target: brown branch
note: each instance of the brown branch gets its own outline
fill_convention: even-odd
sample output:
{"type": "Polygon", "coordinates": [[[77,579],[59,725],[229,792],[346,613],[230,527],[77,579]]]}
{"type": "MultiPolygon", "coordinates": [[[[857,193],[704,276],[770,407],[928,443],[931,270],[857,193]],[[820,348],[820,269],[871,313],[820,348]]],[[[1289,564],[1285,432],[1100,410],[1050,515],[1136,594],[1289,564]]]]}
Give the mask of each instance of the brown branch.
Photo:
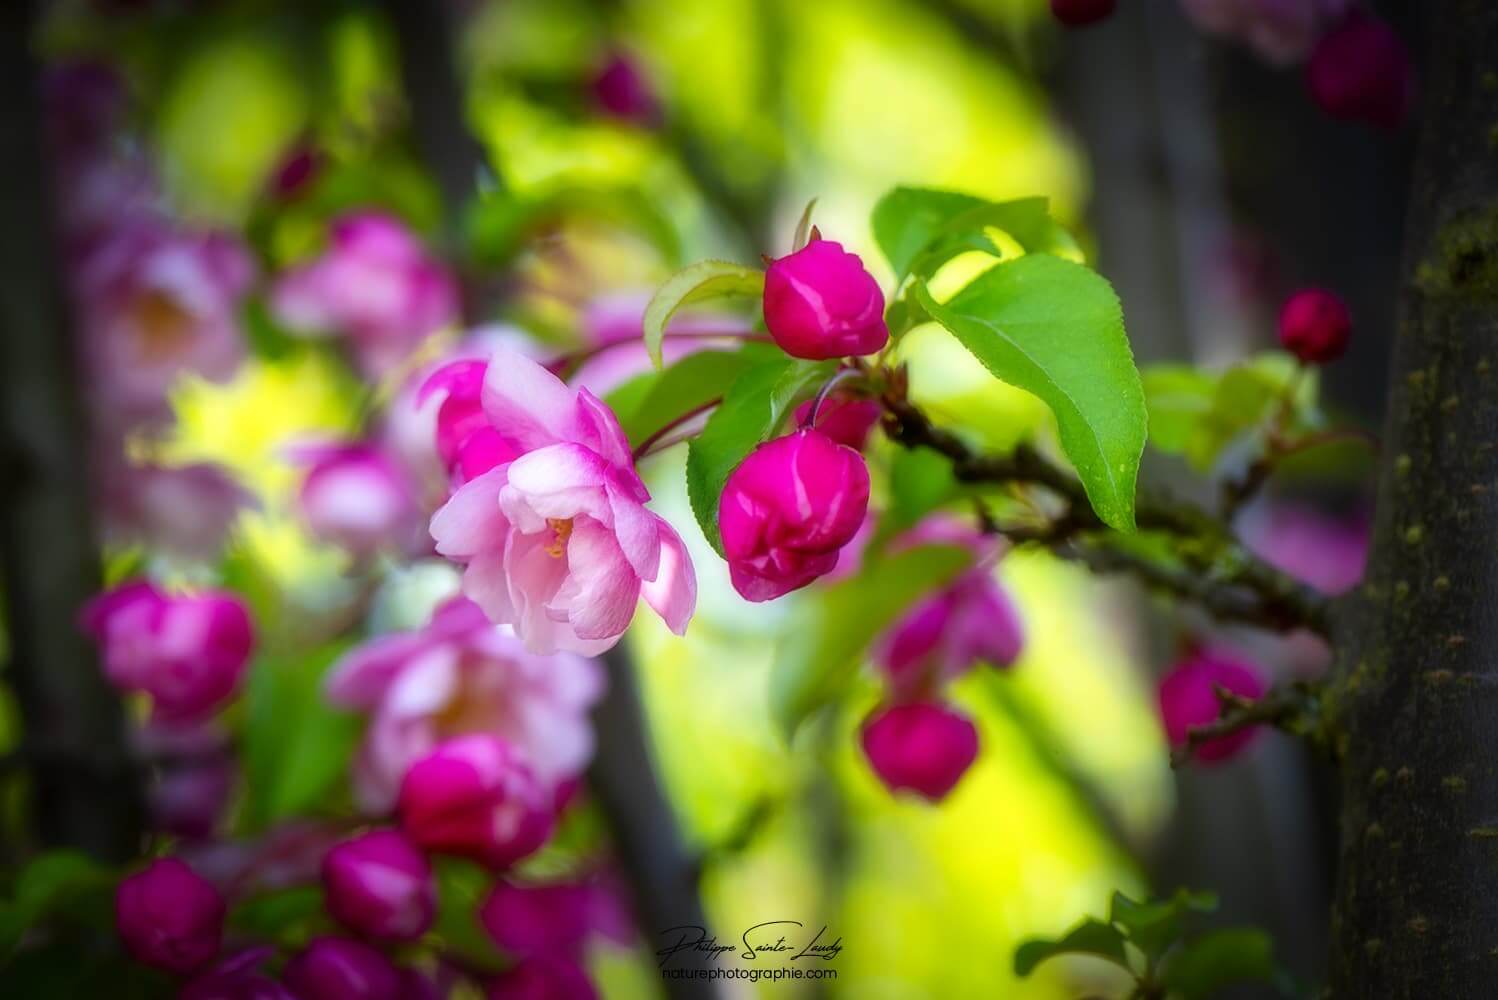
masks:
{"type": "Polygon", "coordinates": [[[929,447],[950,459],[957,480],[969,483],[1016,483],[1042,487],[1064,501],[1064,512],[1042,525],[997,526],[984,514],[986,525],[1017,544],[1042,544],[1061,556],[1084,563],[1097,572],[1128,572],[1152,588],[1195,603],[1217,619],[1285,631],[1305,627],[1325,634],[1327,628],[1327,602],[1321,595],[1246,551],[1230,537],[1224,524],[1192,504],[1157,496],[1140,496],[1135,517],[1141,530],[1165,534],[1190,543],[1202,552],[1186,570],[1175,569],[1143,555],[1106,544],[1111,532],[1094,511],[1078,478],[1029,447],[1021,446],[1005,456],[976,453],[956,435],[935,426],[917,407],[900,397],[898,380],[882,401],[886,408],[885,432],[904,447],[929,447]]]}
{"type": "Polygon", "coordinates": [[[1185,745],[1172,749],[1171,767],[1178,767],[1190,761],[1203,745],[1259,725],[1268,725],[1301,735],[1307,735],[1312,729],[1318,706],[1317,690],[1309,684],[1303,682],[1273,689],[1258,699],[1246,698],[1220,686],[1215,689],[1221,708],[1220,716],[1212,722],[1189,728],[1185,745]]]}

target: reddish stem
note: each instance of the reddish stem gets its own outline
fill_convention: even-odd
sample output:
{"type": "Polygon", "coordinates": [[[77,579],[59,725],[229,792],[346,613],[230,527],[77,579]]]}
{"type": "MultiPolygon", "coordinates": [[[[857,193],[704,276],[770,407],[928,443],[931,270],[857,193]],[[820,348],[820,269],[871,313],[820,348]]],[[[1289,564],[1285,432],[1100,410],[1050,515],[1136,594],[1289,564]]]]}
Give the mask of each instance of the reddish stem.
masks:
{"type": "Polygon", "coordinates": [[[637,463],[649,454],[652,447],[658,443],[670,432],[696,417],[722,403],[722,397],[717,397],[689,410],[675,418],[650,435],[633,450],[632,459],[637,463]]]}

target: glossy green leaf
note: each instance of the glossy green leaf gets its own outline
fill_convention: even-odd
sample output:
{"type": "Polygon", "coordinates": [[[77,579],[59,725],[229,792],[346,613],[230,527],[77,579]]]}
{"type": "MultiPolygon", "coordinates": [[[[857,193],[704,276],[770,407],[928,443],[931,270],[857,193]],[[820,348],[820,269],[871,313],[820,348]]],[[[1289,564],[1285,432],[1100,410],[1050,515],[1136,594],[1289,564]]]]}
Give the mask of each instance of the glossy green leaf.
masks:
{"type": "Polygon", "coordinates": [[[648,373],[630,381],[611,394],[608,401],[613,408],[628,439],[636,446],[684,415],[724,396],[739,376],[752,367],[779,356],[778,351],[760,344],[751,344],[740,350],[705,350],[690,354],[659,372],[648,373]]]}
{"type": "Polygon", "coordinates": [[[1169,991],[1169,995],[1184,1000],[1211,1000],[1227,987],[1250,982],[1274,982],[1282,978],[1274,960],[1272,940],[1264,931],[1256,928],[1228,928],[1208,932],[1196,937],[1168,956],[1160,970],[1159,981],[1169,991]]]}
{"type": "Polygon", "coordinates": [[[895,272],[898,285],[910,274],[926,278],[953,256],[972,249],[1004,256],[1004,250],[986,234],[990,228],[1004,231],[1027,252],[1052,254],[1080,260],[1081,252],[1071,234],[1051,218],[1045,198],[1029,198],[997,203],[955,192],[899,186],[884,196],[873,210],[872,223],[875,238],[895,272]]]}
{"type": "Polygon", "coordinates": [[[332,644],[300,656],[266,656],[252,664],[248,686],[245,761],[247,798],[244,818],[251,829],[259,830],[284,817],[305,813],[318,813],[335,785],[345,778],[359,731],[359,717],[333,708],[323,696],[322,679],[344,646],[332,644]]]}
{"type": "Polygon", "coordinates": [[[1062,447],[1075,467],[1094,509],[1102,520],[1118,530],[1133,531],[1136,480],[1148,422],[1144,394],[1125,331],[1120,304],[1106,280],[1086,267],[1050,256],[1031,254],[989,268],[945,303],[937,303],[923,285],[915,290],[926,309],[999,379],[1033,394],[1048,405],[1056,417],[1062,447]]]}
{"type": "Polygon", "coordinates": [[[1089,955],[1107,960],[1124,968],[1128,968],[1124,939],[1121,933],[1110,924],[1089,918],[1083,921],[1061,938],[1056,940],[1039,939],[1026,942],[1017,949],[1014,956],[1014,973],[1020,977],[1026,977],[1042,962],[1055,957],[1067,955],[1089,955]]]}
{"type": "Polygon", "coordinates": [[[663,284],[646,307],[643,322],[644,340],[653,362],[658,369],[662,367],[662,343],[667,325],[675,312],[688,305],[729,297],[759,297],[763,294],[764,275],[761,271],[724,261],[706,260],[680,270],[663,284]]]}
{"type": "Polygon", "coordinates": [[[791,409],[836,370],[836,361],[812,362],[784,358],[755,365],[738,377],[699,435],[690,442],[686,472],[689,497],[694,514],[708,541],[721,555],[722,549],[717,519],[720,494],[731,472],[756,446],[774,436],[791,409]]]}
{"type": "Polygon", "coordinates": [[[811,590],[798,605],[775,656],[770,679],[771,715],[788,739],[809,714],[838,697],[862,662],[862,653],[887,626],[922,597],[949,582],[971,563],[971,553],[949,546],[924,546],[872,559],[856,576],[811,590]]]}
{"type": "Polygon", "coordinates": [[[432,932],[452,952],[477,969],[494,972],[504,968],[506,962],[491,937],[479,922],[478,911],[495,882],[494,876],[475,863],[456,858],[433,858],[434,877],[437,889],[438,905],[436,920],[432,932]]]}
{"type": "Polygon", "coordinates": [[[1182,889],[1169,899],[1139,902],[1117,891],[1113,896],[1110,909],[1110,921],[1121,927],[1130,940],[1149,956],[1158,957],[1180,937],[1182,919],[1189,913],[1212,913],[1217,907],[1217,897],[1210,893],[1195,893],[1182,889]]]}

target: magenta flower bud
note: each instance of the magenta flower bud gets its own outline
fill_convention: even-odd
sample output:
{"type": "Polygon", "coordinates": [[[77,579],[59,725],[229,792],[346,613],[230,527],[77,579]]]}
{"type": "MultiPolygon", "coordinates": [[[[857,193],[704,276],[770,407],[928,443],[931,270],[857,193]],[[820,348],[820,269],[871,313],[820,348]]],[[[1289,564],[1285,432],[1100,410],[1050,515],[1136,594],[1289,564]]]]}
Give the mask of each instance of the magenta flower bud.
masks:
{"type": "Polygon", "coordinates": [[[659,116],[659,105],[650,83],[634,59],[621,51],[611,54],[592,82],[592,92],[597,105],[605,114],[620,120],[643,126],[654,124],[659,116]]]}
{"type": "MultiPolygon", "coordinates": [[[[814,428],[838,443],[861,453],[865,447],[870,433],[879,422],[882,410],[878,400],[842,396],[834,392],[825,399],[817,413],[814,428]]],[[[814,401],[808,401],[795,409],[794,420],[798,426],[809,426],[814,401]]]]}
{"type": "Polygon", "coordinates": [[[815,238],[802,249],[772,262],[766,272],[763,302],[764,317],[768,331],[779,346],[791,356],[816,360],[871,354],[881,349],[889,339],[884,317],[884,297],[876,280],[866,271],[859,256],[844,251],[839,243],[815,238]]]}
{"type": "Polygon", "coordinates": [[[1332,361],[1343,355],[1351,335],[1351,318],[1347,306],[1335,293],[1319,288],[1308,288],[1295,293],[1284,303],[1279,320],[1279,334],[1281,345],[1305,364],[1318,364],[1332,361]]]}
{"type": "Polygon", "coordinates": [[[592,927],[597,890],[588,885],[568,884],[525,886],[499,881],[479,909],[479,919],[497,945],[507,953],[519,956],[542,954],[579,954],[592,927]]]}
{"type": "Polygon", "coordinates": [[[488,734],[473,734],[449,740],[413,764],[406,773],[399,789],[397,809],[404,832],[423,850],[469,857],[496,869],[503,869],[538,849],[550,835],[553,823],[548,791],[537,782],[527,764],[508,742],[488,734]]]}
{"type": "Polygon", "coordinates": [[[257,968],[274,952],[271,948],[263,947],[246,950],[221,962],[206,973],[185,984],[178,995],[178,1000],[298,1000],[283,986],[257,968]]]}
{"type": "Polygon", "coordinates": [[[150,693],[158,721],[185,722],[200,720],[213,712],[235,692],[255,644],[249,614],[237,596],[227,592],[211,591],[196,595],[164,595],[147,582],[137,581],[108,591],[86,604],[81,619],[82,627],[99,642],[105,674],[118,689],[150,693]]]}
{"type": "Polygon", "coordinates": [[[596,1000],[598,993],[583,968],[575,960],[555,955],[536,955],[522,960],[491,984],[487,995],[489,1000],[596,1000]]]}
{"type": "Polygon", "coordinates": [[[1055,19],[1064,25],[1074,28],[1094,24],[1111,16],[1116,6],[1116,0],[1050,0],[1050,8],[1055,19]]]}
{"type": "Polygon", "coordinates": [[[875,711],[864,723],[862,734],[863,749],[874,771],[891,791],[908,789],[933,802],[941,800],[951,791],[976,758],[978,747],[977,730],[971,721],[946,706],[928,702],[914,702],[886,707],[875,711]]]}
{"type": "Polygon", "coordinates": [[[853,538],[865,520],[870,490],[869,474],[862,456],[818,431],[804,429],[759,445],[729,476],[720,499],[719,520],[723,545],[735,590],[749,601],[769,601],[806,585],[835,568],[839,550],[853,538]]]}
{"type": "Polygon", "coordinates": [[[322,937],[313,940],[305,949],[286,964],[282,977],[298,1000],[403,1000],[401,973],[384,955],[367,945],[356,941],[333,937],[322,937]]]}
{"type": "Polygon", "coordinates": [[[1407,116],[1414,97],[1413,70],[1409,54],[1402,40],[1384,21],[1359,9],[1322,37],[1312,52],[1307,68],[1307,82],[1313,99],[1329,115],[1335,118],[1362,121],[1385,128],[1398,128],[1407,116]]]}
{"type": "MultiPolygon", "coordinates": [[[[1191,728],[1214,722],[1222,709],[1215,689],[1220,687],[1240,697],[1256,699],[1264,694],[1266,685],[1259,671],[1251,665],[1219,651],[1200,651],[1174,665],[1160,683],[1158,693],[1159,707],[1169,743],[1176,747],[1185,746],[1191,728]]],[[[1197,748],[1195,756],[1203,762],[1216,762],[1230,758],[1245,748],[1258,732],[1256,726],[1205,743],[1197,748]]]]}
{"type": "Polygon", "coordinates": [[[967,573],[951,586],[919,603],[896,623],[877,647],[875,657],[896,695],[904,699],[919,696],[960,675],[981,661],[1000,668],[1010,666],[1020,655],[1024,642],[1024,628],[1016,609],[987,567],[967,573]]]}
{"type": "Polygon", "coordinates": [[[393,830],[377,830],[341,843],[326,853],[321,867],[327,911],[348,928],[377,941],[394,942],[415,940],[429,928],[435,915],[436,897],[431,868],[423,854],[402,834],[393,830]]]}
{"type": "Polygon", "coordinates": [[[219,891],[180,860],[167,858],[154,861],[149,867],[123,880],[116,891],[115,905],[117,931],[127,949],[139,962],[183,976],[204,966],[219,952],[226,909],[219,891]]]}

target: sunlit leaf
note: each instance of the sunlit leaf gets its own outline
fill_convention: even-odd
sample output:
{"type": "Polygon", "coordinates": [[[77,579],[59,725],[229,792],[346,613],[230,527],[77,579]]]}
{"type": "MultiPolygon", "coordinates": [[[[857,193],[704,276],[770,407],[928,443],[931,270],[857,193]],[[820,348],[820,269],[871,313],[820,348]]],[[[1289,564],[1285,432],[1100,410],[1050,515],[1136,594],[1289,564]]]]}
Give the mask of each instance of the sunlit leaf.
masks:
{"type": "Polygon", "coordinates": [[[676,273],[657,291],[645,310],[643,321],[643,336],[655,367],[662,367],[662,343],[667,325],[675,312],[688,305],[729,297],[759,297],[763,293],[764,272],[725,261],[707,260],[692,265],[676,273]]]}
{"type": "Polygon", "coordinates": [[[1204,418],[1210,411],[1217,384],[1217,377],[1188,365],[1160,364],[1143,369],[1141,375],[1149,416],[1149,443],[1159,451],[1174,454],[1184,451],[1204,418]]]}
{"type": "Polygon", "coordinates": [[[1118,930],[1110,924],[1088,918],[1058,940],[1032,940],[1021,945],[1014,954],[1014,969],[1016,976],[1027,977],[1040,963],[1055,957],[1067,955],[1089,955],[1106,960],[1128,969],[1124,938],[1118,930]]]}
{"type": "Polygon", "coordinates": [[[1169,899],[1138,902],[1116,891],[1111,901],[1110,920],[1122,928],[1128,937],[1148,955],[1158,957],[1181,936],[1181,920],[1190,912],[1209,913],[1217,908],[1217,897],[1210,893],[1195,893],[1182,889],[1169,899]]]}
{"type": "Polygon", "coordinates": [[[699,435],[690,442],[686,472],[689,497],[694,514],[708,541],[721,554],[722,548],[718,525],[718,509],[720,494],[731,472],[755,447],[773,436],[789,412],[813,387],[827,379],[836,369],[836,361],[812,362],[783,358],[754,366],[736,380],[699,435]]]}
{"type": "Polygon", "coordinates": [[[1147,427],[1144,395],[1124,328],[1121,307],[1108,282],[1088,268],[1047,255],[1027,255],[985,271],[945,303],[938,303],[922,285],[916,291],[925,308],[998,378],[1032,393],[1046,403],[1056,416],[1062,448],[1076,468],[1096,513],[1108,524],[1120,530],[1133,530],[1136,480],[1147,427]]]}
{"type": "Polygon", "coordinates": [[[771,710],[777,724],[788,739],[813,710],[837,698],[861,663],[864,651],[885,628],[921,597],[946,584],[970,563],[971,554],[949,546],[923,546],[871,560],[857,576],[815,589],[799,604],[774,660],[770,682],[771,710]]]}
{"type": "Polygon", "coordinates": [[[1026,252],[1052,254],[1080,261],[1081,252],[1070,233],[1051,218],[1045,198],[1029,198],[997,203],[955,192],[899,186],[883,197],[873,210],[872,223],[875,237],[895,272],[898,285],[909,274],[927,278],[944,263],[961,253],[974,249],[1008,257],[987,233],[989,229],[1001,230],[1026,252]]]}

